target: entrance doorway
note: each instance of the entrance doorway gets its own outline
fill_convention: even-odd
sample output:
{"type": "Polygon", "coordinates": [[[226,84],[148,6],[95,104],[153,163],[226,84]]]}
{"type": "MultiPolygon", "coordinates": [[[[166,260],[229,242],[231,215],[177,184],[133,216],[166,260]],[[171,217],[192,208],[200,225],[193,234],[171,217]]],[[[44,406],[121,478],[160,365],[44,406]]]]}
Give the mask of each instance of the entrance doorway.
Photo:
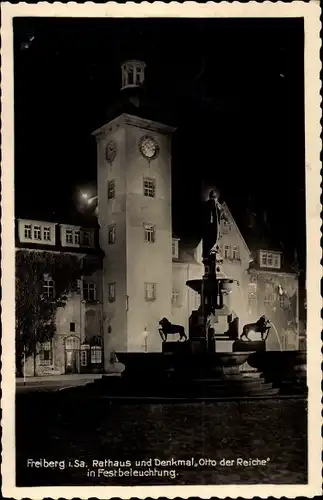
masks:
{"type": "Polygon", "coordinates": [[[74,336],[66,338],[65,345],[65,374],[75,373],[79,373],[79,361],[80,343],[78,338],[74,336]]]}

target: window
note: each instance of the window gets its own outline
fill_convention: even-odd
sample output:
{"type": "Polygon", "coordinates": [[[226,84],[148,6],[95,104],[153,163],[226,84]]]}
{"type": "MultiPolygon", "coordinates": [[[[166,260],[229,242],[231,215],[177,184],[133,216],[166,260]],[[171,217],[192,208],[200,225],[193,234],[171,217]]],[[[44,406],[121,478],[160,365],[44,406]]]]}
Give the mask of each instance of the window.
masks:
{"type": "Polygon", "coordinates": [[[25,224],[24,229],[24,237],[27,239],[31,239],[32,237],[32,228],[31,224],[25,224]]]}
{"type": "Polygon", "coordinates": [[[86,231],[83,234],[83,245],[86,246],[90,246],[90,233],[86,231]]]}
{"type": "Polygon", "coordinates": [[[54,281],[49,279],[45,279],[43,283],[43,294],[48,298],[54,298],[55,292],[54,281]]]}
{"type": "Polygon", "coordinates": [[[279,295],[279,304],[281,309],[284,309],[285,302],[285,298],[284,295],[279,295]]]}
{"type": "Polygon", "coordinates": [[[81,366],[87,366],[87,351],[85,350],[81,350],[80,361],[81,366]]]}
{"type": "Polygon", "coordinates": [[[71,322],[70,325],[70,332],[75,332],[75,322],[71,322]]]}
{"type": "Polygon", "coordinates": [[[35,224],[34,229],[34,239],[39,240],[41,240],[41,227],[37,225],[37,227],[35,224]]]}
{"type": "Polygon", "coordinates": [[[225,220],[223,221],[222,232],[224,234],[228,234],[230,230],[230,224],[226,221],[225,220]]]}
{"type": "Polygon", "coordinates": [[[232,258],[235,260],[239,260],[239,250],[237,246],[233,246],[232,253],[232,258]]]}
{"type": "Polygon", "coordinates": [[[171,297],[172,302],[172,305],[177,306],[179,306],[179,302],[180,296],[179,292],[175,291],[173,291],[172,294],[172,299],[171,297]]]}
{"type": "Polygon", "coordinates": [[[44,227],[43,230],[43,237],[44,241],[50,241],[51,239],[51,228],[49,227],[44,227]]]}
{"type": "Polygon", "coordinates": [[[156,194],[156,183],[154,179],[146,178],[144,178],[144,196],[154,198],[156,194]]]}
{"type": "Polygon", "coordinates": [[[110,225],[108,228],[108,244],[114,244],[116,239],[116,225],[110,225]]]}
{"type": "Polygon", "coordinates": [[[112,282],[108,284],[108,298],[109,302],[114,302],[116,299],[116,283],[114,282],[112,282]]]}
{"type": "Polygon", "coordinates": [[[264,298],[264,306],[267,307],[273,307],[274,297],[272,293],[266,293],[265,297],[264,298]]]}
{"type": "Polygon", "coordinates": [[[40,348],[39,355],[40,365],[45,366],[51,365],[52,363],[52,346],[50,341],[48,341],[40,344],[40,348]]]}
{"type": "Polygon", "coordinates": [[[65,349],[68,350],[75,350],[79,349],[79,342],[80,342],[78,338],[73,336],[69,337],[68,337],[65,342],[65,349]]]}
{"type": "Polygon", "coordinates": [[[256,314],[257,310],[257,284],[253,282],[248,284],[248,314],[251,315],[256,314]]]}
{"type": "Polygon", "coordinates": [[[172,257],[174,258],[178,258],[179,254],[178,249],[178,240],[174,240],[173,238],[172,243],[172,257]]]}
{"type": "Polygon", "coordinates": [[[99,346],[92,346],[91,349],[91,363],[94,364],[100,364],[102,361],[102,348],[99,346]]]}
{"type": "Polygon", "coordinates": [[[73,231],[68,229],[67,229],[65,233],[65,240],[66,244],[73,244],[73,231]]]}
{"type": "Polygon", "coordinates": [[[230,257],[230,246],[228,245],[224,245],[224,259],[229,259],[230,257]]]}
{"type": "Polygon", "coordinates": [[[115,180],[110,180],[112,181],[108,181],[108,199],[114,199],[115,197],[115,180]]]}
{"type": "Polygon", "coordinates": [[[87,301],[88,302],[95,301],[96,299],[96,287],[95,283],[89,283],[83,282],[83,300],[87,301]]]}
{"type": "Polygon", "coordinates": [[[145,294],[145,300],[149,301],[156,300],[156,283],[145,283],[145,290],[144,288],[145,294]]]}
{"type": "Polygon", "coordinates": [[[80,232],[81,231],[77,230],[75,231],[74,232],[74,244],[79,245],[80,243],[80,232]]]}
{"type": "Polygon", "coordinates": [[[150,242],[151,243],[155,242],[155,226],[152,224],[145,223],[144,226],[144,237],[146,242],[150,242]]]}
{"type": "Polygon", "coordinates": [[[260,258],[261,266],[264,267],[268,267],[273,268],[280,269],[281,266],[280,255],[279,253],[267,252],[260,252],[260,258]]]}

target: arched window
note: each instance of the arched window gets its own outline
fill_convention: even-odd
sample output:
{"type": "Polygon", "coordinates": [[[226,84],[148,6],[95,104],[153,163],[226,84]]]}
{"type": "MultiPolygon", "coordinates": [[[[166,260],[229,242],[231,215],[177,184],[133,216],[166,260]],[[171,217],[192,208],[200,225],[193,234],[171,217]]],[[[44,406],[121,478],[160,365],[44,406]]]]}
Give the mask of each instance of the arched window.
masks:
{"type": "Polygon", "coordinates": [[[69,350],[72,350],[79,349],[80,342],[78,338],[79,337],[72,336],[70,337],[68,337],[65,342],[65,348],[69,350]]]}

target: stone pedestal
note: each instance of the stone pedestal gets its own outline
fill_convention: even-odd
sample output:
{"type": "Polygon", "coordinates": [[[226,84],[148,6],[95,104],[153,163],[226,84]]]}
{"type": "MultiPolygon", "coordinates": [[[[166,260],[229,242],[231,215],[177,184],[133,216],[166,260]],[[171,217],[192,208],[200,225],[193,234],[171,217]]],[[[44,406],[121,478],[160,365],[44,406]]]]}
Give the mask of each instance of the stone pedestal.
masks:
{"type": "Polygon", "coordinates": [[[229,337],[226,337],[222,336],[225,338],[217,338],[214,340],[215,352],[216,353],[229,353],[233,352],[233,347],[234,341],[229,339],[229,337]]]}

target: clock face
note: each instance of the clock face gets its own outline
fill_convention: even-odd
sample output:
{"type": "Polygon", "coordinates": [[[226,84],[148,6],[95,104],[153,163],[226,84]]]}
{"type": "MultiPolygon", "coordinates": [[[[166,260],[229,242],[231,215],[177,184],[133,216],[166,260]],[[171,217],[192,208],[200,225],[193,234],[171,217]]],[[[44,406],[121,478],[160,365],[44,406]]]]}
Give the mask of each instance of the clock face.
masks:
{"type": "Polygon", "coordinates": [[[140,139],[139,148],[139,149],[142,155],[146,158],[150,160],[156,157],[159,149],[157,141],[152,137],[150,136],[144,136],[140,139]]]}
{"type": "Polygon", "coordinates": [[[110,163],[112,163],[114,160],[116,156],[117,147],[115,141],[111,140],[107,143],[105,154],[106,156],[106,160],[110,163]]]}

